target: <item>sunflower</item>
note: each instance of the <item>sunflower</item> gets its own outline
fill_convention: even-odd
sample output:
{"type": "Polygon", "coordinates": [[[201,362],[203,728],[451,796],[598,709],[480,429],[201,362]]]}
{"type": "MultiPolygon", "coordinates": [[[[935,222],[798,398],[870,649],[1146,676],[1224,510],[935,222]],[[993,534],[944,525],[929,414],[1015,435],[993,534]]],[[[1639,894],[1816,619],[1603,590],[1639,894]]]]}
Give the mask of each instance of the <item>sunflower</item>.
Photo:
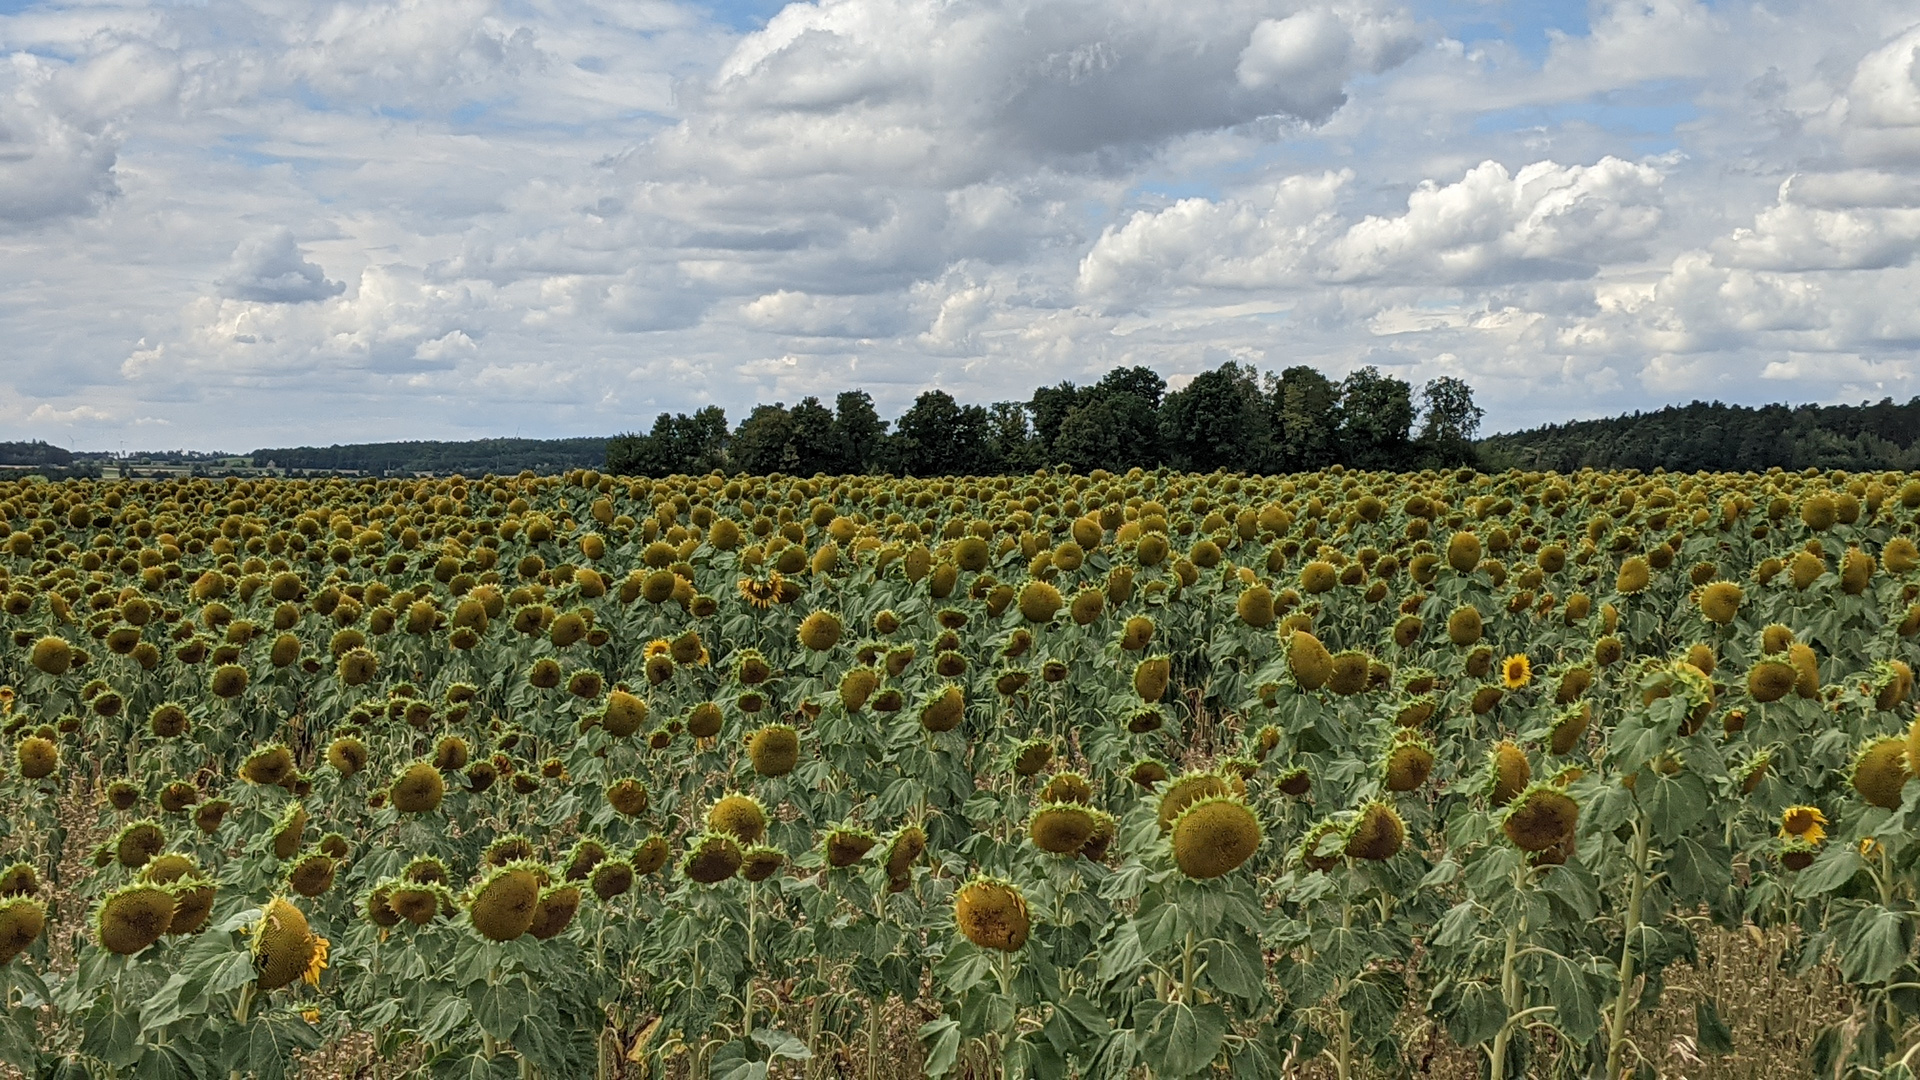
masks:
{"type": "Polygon", "coordinates": [[[777,570],[770,571],[766,579],[742,578],[737,582],[737,589],[744,600],[752,607],[762,610],[770,608],[782,598],[783,577],[777,570]]]}
{"type": "Polygon", "coordinates": [[[1817,847],[1824,841],[1827,820],[1818,808],[1806,805],[1793,805],[1782,811],[1779,835],[1780,839],[1799,838],[1810,846],[1817,847]]]}
{"type": "Polygon", "coordinates": [[[1504,660],[1501,667],[1503,684],[1509,690],[1516,690],[1526,687],[1531,682],[1532,670],[1530,659],[1526,654],[1514,654],[1504,660]]]}

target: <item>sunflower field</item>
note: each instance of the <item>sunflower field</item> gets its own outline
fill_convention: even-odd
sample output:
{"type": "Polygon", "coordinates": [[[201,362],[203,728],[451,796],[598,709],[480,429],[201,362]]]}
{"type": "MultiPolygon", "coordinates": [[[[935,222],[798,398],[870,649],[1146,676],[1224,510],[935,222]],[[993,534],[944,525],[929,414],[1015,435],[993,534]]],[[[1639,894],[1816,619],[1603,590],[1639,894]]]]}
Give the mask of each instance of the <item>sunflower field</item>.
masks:
{"type": "MultiPolygon", "coordinates": [[[[0,483],[0,1062],[30,1078],[295,1076],[301,1057],[351,1036],[415,1076],[545,1077],[882,1075],[884,1027],[911,1016],[915,1074],[1002,1077],[1409,1076],[1428,1037],[1477,1056],[1488,1077],[1653,1077],[1660,1050],[1635,1035],[1713,925],[1779,943],[1770,965],[1833,974],[1839,1014],[1785,1070],[1817,1076],[1911,1078],[1920,1044],[1920,848],[1913,663],[1920,640],[1920,481],[1903,475],[1350,472],[1265,477],[1144,472],[943,479],[705,476],[636,481],[587,470],[541,478],[0,483]]],[[[1695,994],[1693,1040],[1703,1058],[1739,1050],[1713,996],[1695,994]]]]}

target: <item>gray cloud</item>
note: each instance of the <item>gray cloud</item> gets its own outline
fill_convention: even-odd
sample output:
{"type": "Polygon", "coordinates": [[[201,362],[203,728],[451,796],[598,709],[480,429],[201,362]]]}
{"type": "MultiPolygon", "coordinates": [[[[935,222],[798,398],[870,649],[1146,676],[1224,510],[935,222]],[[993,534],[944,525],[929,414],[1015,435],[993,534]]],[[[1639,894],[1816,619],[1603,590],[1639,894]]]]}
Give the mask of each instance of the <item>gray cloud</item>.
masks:
{"type": "Polygon", "coordinates": [[[327,280],[321,267],[305,258],[289,229],[279,226],[264,235],[245,239],[236,247],[226,272],[216,283],[222,296],[234,299],[270,303],[295,303],[327,299],[345,292],[345,283],[327,280]]]}

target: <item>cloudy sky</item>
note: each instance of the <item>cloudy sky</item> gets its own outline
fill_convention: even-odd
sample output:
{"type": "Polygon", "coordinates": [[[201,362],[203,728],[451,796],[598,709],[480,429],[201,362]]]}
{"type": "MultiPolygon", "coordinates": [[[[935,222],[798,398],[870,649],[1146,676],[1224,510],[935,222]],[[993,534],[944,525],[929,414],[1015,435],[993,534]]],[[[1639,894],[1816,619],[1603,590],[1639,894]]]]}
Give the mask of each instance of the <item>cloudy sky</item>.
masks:
{"type": "Polygon", "coordinates": [[[1920,394],[1920,3],[1862,0],[821,0],[783,5],[773,0],[0,0],[0,438],[39,437],[77,448],[231,448],[376,439],[605,434],[714,401],[737,419],[754,403],[865,387],[890,416],[931,384],[972,402],[1025,397],[1035,385],[1143,363],[1176,380],[1232,358],[1270,369],[1308,362],[1335,376],[1367,363],[1414,382],[1452,374],[1474,385],[1494,431],[1699,398],[1836,402],[1920,394]]]}

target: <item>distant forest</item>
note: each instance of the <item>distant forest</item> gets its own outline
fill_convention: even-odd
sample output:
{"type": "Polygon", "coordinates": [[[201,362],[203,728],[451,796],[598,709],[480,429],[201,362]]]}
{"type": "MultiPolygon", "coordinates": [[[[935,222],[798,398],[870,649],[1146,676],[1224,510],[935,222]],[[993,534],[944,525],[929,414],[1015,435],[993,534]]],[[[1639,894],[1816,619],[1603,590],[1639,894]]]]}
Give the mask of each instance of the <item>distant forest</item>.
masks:
{"type": "Polygon", "coordinates": [[[1896,405],[1891,398],[1860,406],[1773,405],[1754,407],[1701,402],[1612,418],[1549,425],[1527,431],[1489,437],[1477,445],[1486,468],[1571,471],[1581,468],[1689,471],[1762,471],[1776,466],[1788,469],[1909,470],[1920,468],[1920,396],[1896,405]]]}
{"type": "Polygon", "coordinates": [[[688,414],[659,414],[650,430],[609,439],[605,466],[611,473],[659,476],[722,470],[800,475],[869,472],[918,476],[1017,473],[1061,464],[1080,470],[1171,467],[1199,471],[1290,472],[1316,469],[1337,463],[1368,469],[1410,469],[1475,463],[1473,439],[1482,415],[1464,381],[1442,377],[1419,388],[1367,366],[1336,382],[1309,367],[1296,366],[1275,374],[1228,362],[1170,393],[1164,379],[1146,367],[1117,368],[1092,385],[1064,382],[1035,390],[1028,400],[964,405],[942,390],[925,391],[892,423],[881,419],[865,391],[843,391],[830,407],[817,398],[758,406],[734,428],[717,405],[688,414]]]}
{"type": "MultiPolygon", "coordinates": [[[[1118,368],[1086,386],[1065,382],[1037,389],[1027,400],[964,405],[942,390],[926,390],[901,417],[882,420],[866,391],[843,391],[830,405],[817,398],[758,406],[734,426],[717,405],[686,414],[660,413],[649,430],[602,438],[416,441],[254,450],[253,461],[301,471],[356,472],[374,475],[554,473],[581,467],[655,476],[720,470],[792,474],[872,472],[917,475],[1019,473],[1062,464],[1086,470],[1169,467],[1204,471],[1289,472],[1331,466],[1394,470],[1470,465],[1490,470],[1664,469],[1679,472],[1784,469],[1920,470],[1920,398],[1847,406],[1744,406],[1702,402],[1598,420],[1577,421],[1476,439],[1482,414],[1467,383],[1444,377],[1418,387],[1366,367],[1335,381],[1304,365],[1270,374],[1229,362],[1170,392],[1161,376],[1144,367],[1118,368]]],[[[59,475],[89,475],[112,455],[75,454],[44,441],[0,441],[0,467],[59,475]]]]}
{"type": "Polygon", "coordinates": [[[71,464],[72,455],[69,451],[42,441],[0,442],[0,466],[43,466],[64,467],[71,464]]]}
{"type": "Polygon", "coordinates": [[[251,453],[256,466],[272,461],[279,467],[297,470],[356,471],[374,474],[409,474],[415,472],[512,475],[526,469],[539,473],[555,473],[577,468],[600,468],[605,463],[608,439],[583,437],[553,440],[506,438],[454,442],[416,441],[307,447],[258,449],[251,453]]]}

